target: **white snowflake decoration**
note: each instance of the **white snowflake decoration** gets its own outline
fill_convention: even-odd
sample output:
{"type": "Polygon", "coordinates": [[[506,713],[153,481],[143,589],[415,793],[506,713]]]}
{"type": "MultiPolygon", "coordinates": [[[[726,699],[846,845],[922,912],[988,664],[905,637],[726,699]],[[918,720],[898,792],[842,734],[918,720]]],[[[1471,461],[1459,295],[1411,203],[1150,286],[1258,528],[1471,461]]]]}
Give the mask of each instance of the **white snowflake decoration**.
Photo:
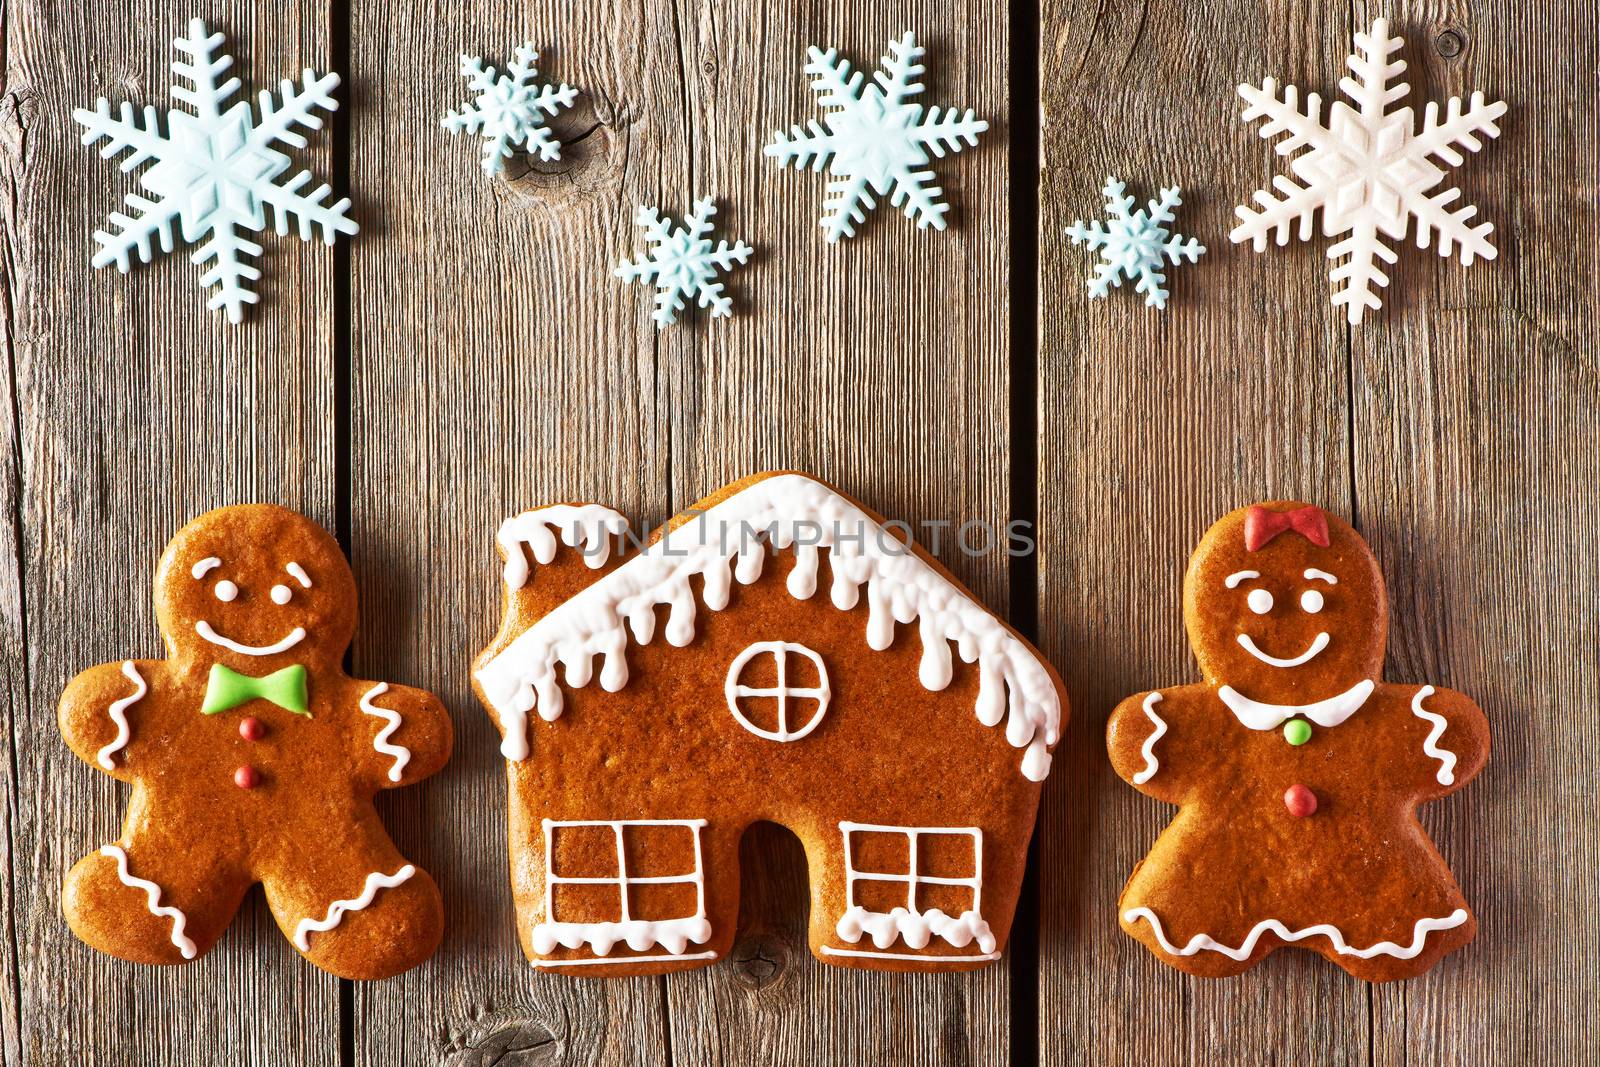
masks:
{"type": "Polygon", "coordinates": [[[1206,250],[1197,239],[1173,233],[1167,226],[1174,221],[1173,209],[1182,204],[1179,187],[1163,188],[1159,200],[1148,201],[1145,208],[1134,212],[1135,198],[1124,194],[1125,183],[1109,176],[1103,189],[1109,224],[1075,222],[1065,230],[1074,243],[1099,251],[1103,260],[1086,282],[1091,298],[1105,298],[1112,287],[1121,285],[1124,280],[1135,280],[1135,290],[1145,295],[1145,305],[1164,310],[1169,292],[1165,287],[1164,261],[1169,259],[1173,265],[1195,262],[1206,250]]]}
{"type": "Polygon", "coordinates": [[[747,261],[754,250],[741,240],[730,245],[725,240],[712,247],[710,219],[717,212],[710,197],[698,200],[681,229],[675,229],[671,219],[660,215],[656,208],[641,206],[634,218],[654,247],[648,259],[625,260],[616,268],[615,275],[627,282],[641,281],[655,285],[659,291],[654,300],[656,308],[652,316],[659,330],[676,322],[687,298],[694,298],[700,307],[711,307],[712,317],[726,317],[732,314],[732,300],[722,295],[723,283],[713,280],[719,271],[727,271],[747,261]]]}
{"type": "Polygon", "coordinates": [[[810,167],[817,172],[828,166],[830,175],[821,223],[830,243],[855,234],[855,227],[885,194],[922,228],[946,229],[947,204],[941,202],[942,188],[929,182],[935,175],[924,167],[935,157],[977,145],[977,135],[989,128],[969,107],[964,114],[934,106],[923,119],[923,105],[907,102],[926,87],[914,79],[926,70],[918,61],[924,53],[911,32],[890,44],[873,81],[862,92],[863,74],[838,57],[837,49],[809,48],[805,72],[813,75],[812,88],[825,112],[823,121],[794,126],[788,134],[778,130],[763,151],[783,166],[810,167]]]}
{"type": "Polygon", "coordinates": [[[241,322],[245,306],[260,299],[249,285],[261,278],[260,270],[240,257],[260,255],[263,249],[238,231],[262,231],[270,207],[277,235],[288,235],[290,218],[297,219],[299,238],[309,241],[319,226],[325,243],[332,244],[337,233],[356,234],[359,226],[347,217],[349,199],[326,203],[331,189],[325,184],[303,193],[313,175],[303,170],[281,185],[272,181],[289,169],[292,160],[273,146],[280,143],[303,149],[308,142],[294,127],[316,130],[324,125],[316,110],[335,111],[338,105],[330,94],[341,82],[335,73],[319,77],[307,68],[298,87],[288,79],[280,84],[281,106],[267,90],[259,93],[259,121],[246,100],[229,104],[241,84],[237,77],[218,84],[216,79],[234,64],[231,56],[212,57],[224,40],[222,33],[210,34],[202,20],[194,19],[173,45],[191,61],[175,60],[170,69],[193,87],[173,86],[170,94],[193,111],[169,110],[165,135],[156,108],[146,105],[141,116],[124,101],[114,119],[107,99],[99,98],[95,110],[75,109],[73,118],[85,128],[84,145],[109,140],[99,153],[106,159],[128,151],[120,166],[125,173],[153,159],[156,164],[142,174],[139,182],[155,199],[131,193],[126,200],[133,213],[114,212],[107,219],[117,232],[94,232],[100,247],[91,261],[97,269],[113,262],[126,274],[134,251],[144,263],[152,259],[152,238],[166,254],[173,250],[173,223],[179,221],[185,242],[206,241],[190,257],[197,264],[211,264],[200,276],[201,287],[218,286],[207,308],[225,307],[229,322],[241,322]]]}
{"type": "Polygon", "coordinates": [[[491,177],[499,173],[514,146],[526,145],[529,151],[545,161],[560,159],[561,145],[545,124],[544,117],[573,105],[578,91],[566,84],[536,86],[538,53],[530,42],[516,49],[514,59],[504,75],[497,76],[495,67],[484,68],[481,58],[461,55],[460,73],[467,78],[470,91],[477,94],[476,100],[448,113],[440,124],[449,131],[481,134],[484,139],[482,169],[491,177]]]}
{"type": "Polygon", "coordinates": [[[1459,244],[1462,265],[1470,265],[1475,257],[1495,258],[1491,224],[1468,225],[1477,208],[1448,209],[1460,194],[1455,188],[1427,195],[1446,175],[1433,156],[1454,167],[1465,161],[1457,146],[1476,152],[1483,146],[1479,136],[1497,137],[1496,120],[1507,110],[1504,101],[1485,105],[1483,92],[1474,92],[1464,112],[1459,97],[1450,98],[1442,124],[1436,102],[1427,103],[1420,132],[1415,130],[1410,106],[1386,113],[1387,106],[1408,94],[1408,83],[1387,84],[1406,69],[1404,60],[1387,61],[1404,43],[1389,33],[1389,21],[1377,18],[1368,34],[1355,33],[1356,52],[1347,61],[1354,76],[1341,79],[1340,88],[1356,106],[1334,101],[1327,126],[1321,122],[1321,97],[1309,94],[1302,114],[1295,86],[1288,86],[1280,100],[1275,79],[1266,78],[1260,88],[1242,84],[1238,90],[1248,103],[1243,119],[1267,118],[1259,133],[1264,138],[1287,133],[1275,150],[1285,157],[1308,145],[1310,150],[1289,164],[1299,182],[1280,175],[1272,179],[1279,196],[1262,189],[1253,195],[1261,210],[1240,206],[1235,211],[1242,221],[1229,235],[1235,244],[1249,239],[1257,251],[1264,251],[1269,233],[1280,247],[1288,242],[1291,224],[1298,221],[1298,238],[1310,239],[1314,212],[1321,207],[1323,236],[1349,235],[1329,248],[1328,258],[1349,257],[1331,271],[1334,306],[1346,305],[1349,323],[1359,323],[1365,310],[1382,306],[1377,290],[1390,281],[1377,262],[1395,263],[1399,257],[1384,238],[1403,243],[1411,218],[1417,219],[1417,247],[1426,248],[1437,231],[1439,255],[1448,257],[1459,244]]]}

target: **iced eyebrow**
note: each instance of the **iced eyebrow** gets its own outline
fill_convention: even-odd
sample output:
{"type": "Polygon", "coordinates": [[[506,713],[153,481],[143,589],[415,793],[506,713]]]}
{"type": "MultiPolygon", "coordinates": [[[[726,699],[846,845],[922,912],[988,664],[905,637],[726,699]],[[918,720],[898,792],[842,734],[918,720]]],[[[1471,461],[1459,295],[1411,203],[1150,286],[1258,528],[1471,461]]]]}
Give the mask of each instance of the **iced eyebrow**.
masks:
{"type": "Polygon", "coordinates": [[[290,562],[285,568],[288,573],[297,580],[303,588],[310,588],[312,583],[304,568],[297,562],[290,562]]]}
{"type": "Polygon", "coordinates": [[[1229,575],[1225,579],[1225,586],[1230,589],[1237,587],[1243,581],[1257,578],[1261,576],[1258,571],[1250,570],[1242,570],[1229,575]]]}
{"type": "Polygon", "coordinates": [[[191,576],[197,580],[201,579],[211,570],[222,565],[219,557],[209,556],[195,563],[191,569],[191,576]]]}
{"type": "Polygon", "coordinates": [[[1303,575],[1305,579],[1312,580],[1320,580],[1332,585],[1338,585],[1338,580],[1333,574],[1317,569],[1314,568],[1305,570],[1303,575]]]}

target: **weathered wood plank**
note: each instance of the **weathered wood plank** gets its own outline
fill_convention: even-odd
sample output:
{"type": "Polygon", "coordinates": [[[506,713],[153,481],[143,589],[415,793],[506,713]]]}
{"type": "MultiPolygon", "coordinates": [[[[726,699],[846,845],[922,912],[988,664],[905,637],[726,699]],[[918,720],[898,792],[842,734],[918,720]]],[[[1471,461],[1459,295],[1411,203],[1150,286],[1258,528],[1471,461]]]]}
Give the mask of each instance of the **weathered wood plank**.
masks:
{"type": "Polygon", "coordinates": [[[652,520],[661,516],[669,452],[659,410],[654,328],[610,274],[614,251],[632,242],[632,206],[646,196],[660,157],[680,154],[685,124],[674,56],[639,43],[660,29],[661,5],[538,4],[522,9],[484,0],[453,6],[448,20],[427,7],[362,1],[351,5],[352,185],[384,206],[374,237],[352,257],[352,554],[368,602],[356,647],[356,666],[368,675],[421,684],[441,694],[455,716],[457,749],[449,768],[420,787],[379,801],[402,849],[435,875],[445,895],[448,926],[438,956],[407,976],[355,990],[355,1063],[480,1063],[520,1048],[519,1062],[665,1063],[669,1034],[660,978],[589,982],[534,975],[516,941],[505,835],[506,787],[497,734],[469,687],[468,663],[496,631],[502,607],[494,532],[503,517],[542,503],[590,498],[652,520]],[[582,88],[579,105],[553,122],[567,149],[557,165],[509,161],[508,180],[489,180],[479,168],[480,140],[440,130],[439,117],[468,97],[457,69],[462,52],[502,67],[516,45],[532,38],[547,76],[582,88]]]}
{"type": "MultiPolygon", "coordinates": [[[[207,310],[185,250],[127,276],[90,270],[91,232],[136,184],[80,144],[70,111],[101,96],[169,107],[171,39],[186,27],[192,6],[147,0],[110,9],[39,0],[6,6],[5,218],[7,338],[14,414],[12,519],[18,530],[16,585],[5,590],[9,635],[26,635],[26,658],[8,678],[15,778],[7,785],[10,903],[20,991],[18,1062],[31,1064],[281,1062],[338,1062],[338,982],[297,958],[254,895],[221,945],[206,959],[175,970],[137,967],[94,953],[72,936],[58,912],[61,879],[73,861],[119,832],[127,792],[72,757],[55,729],[55,701],[68,678],[93,663],[161,652],[149,593],[155,559],[170,534],[191,515],[227,502],[272,499],[298,508],[331,526],[334,514],[330,253],[320,245],[268,238],[262,306],[239,328],[207,310]]],[[[328,68],[325,5],[220,3],[206,12],[228,37],[246,86],[268,87],[304,66],[328,68]]],[[[303,158],[326,172],[326,139],[303,158]]]]}
{"type": "Polygon", "coordinates": [[[1499,259],[1470,267],[1409,247],[1393,273],[1392,303],[1372,329],[1353,330],[1354,480],[1361,519],[1391,580],[1391,676],[1453,687],[1477,696],[1491,717],[1495,752],[1483,776],[1459,796],[1425,811],[1424,821],[1479,914],[1480,935],[1468,949],[1419,980],[1373,991],[1373,1047],[1378,1063],[1588,1063],[1600,1056],[1600,1039],[1589,1022],[1600,999],[1595,916],[1600,913],[1600,832],[1595,823],[1595,761],[1587,742],[1600,722],[1600,672],[1594,599],[1600,551],[1585,519],[1600,507],[1600,361],[1596,179],[1600,173],[1593,88],[1600,73],[1595,6],[1502,1],[1486,4],[1357,5],[1358,20],[1386,13],[1404,30],[1414,100],[1439,100],[1480,89],[1511,104],[1499,137],[1449,179],[1495,228],[1499,259]]]}
{"type": "MultiPolygon", "coordinates": [[[[805,951],[799,853],[779,831],[760,831],[747,841],[747,930],[734,963],[670,979],[602,983],[531,977],[515,945],[503,836],[504,794],[494,732],[468,693],[464,662],[492,631],[499,612],[491,532],[504,514],[561,498],[610,501],[648,524],[745,472],[795,464],[833,479],[885,511],[912,519],[1005,521],[1006,448],[1004,132],[941,168],[958,206],[960,232],[920,234],[889,212],[853,245],[829,250],[816,227],[823,184],[817,176],[779,171],[759,155],[766,132],[816,114],[800,70],[807,42],[838,43],[870,67],[890,37],[913,25],[933,44],[933,97],[1003,115],[1004,12],[995,4],[898,12],[773,18],[744,4],[546,4],[513,20],[486,2],[441,24],[385,5],[357,4],[351,34],[360,98],[353,148],[354,185],[390,190],[383,237],[354,260],[355,546],[371,604],[357,659],[363,670],[433,680],[458,712],[458,757],[438,782],[389,808],[422,861],[442,874],[453,926],[438,960],[403,980],[357,991],[358,1061],[423,1061],[443,1053],[473,1063],[491,1034],[513,1025],[556,1036],[561,1062],[813,1062],[875,1047],[898,1060],[1002,1060],[1009,1012],[1003,966],[968,977],[929,979],[842,973],[815,963],[805,951]],[[507,51],[530,31],[547,50],[548,73],[583,88],[586,114],[562,118],[569,158],[543,176],[514,163],[509,184],[483,178],[472,142],[445,137],[431,124],[462,92],[448,72],[458,51],[507,51]],[[710,323],[701,314],[659,336],[648,318],[648,295],[612,280],[609,268],[639,247],[632,211],[647,202],[679,216],[697,194],[718,196],[722,224],[760,247],[756,264],[729,284],[742,317],[710,323]],[[394,68],[442,73],[397,82],[394,68]]],[[[952,567],[1003,608],[1004,559],[951,559],[952,567]]]]}
{"type": "MultiPolygon", "coordinates": [[[[893,518],[948,523],[941,558],[997,610],[1007,607],[1007,560],[1000,554],[965,558],[951,543],[951,531],[971,518],[1002,527],[1009,516],[1008,236],[1006,126],[1007,15],[1004,5],[989,1],[764,9],[744,4],[680,3],[669,49],[679,52],[693,112],[684,149],[662,153],[651,194],[678,205],[709,192],[727,198],[730,220],[760,248],[758,263],[738,280],[747,315],[663,334],[658,354],[664,388],[659,416],[671,426],[670,506],[681,507],[734,478],[761,469],[797,467],[831,480],[893,518]],[[921,231],[884,204],[856,237],[830,248],[818,227],[824,177],[778,169],[759,152],[771,131],[819,114],[802,67],[807,45],[836,46],[870,77],[889,40],[911,28],[928,48],[925,102],[973,107],[993,125],[980,146],[934,166],[954,206],[950,231],[921,231]]],[[[746,841],[743,870],[750,898],[734,964],[668,978],[675,1060],[681,1063],[1003,1063],[1009,1056],[1009,979],[1003,964],[968,975],[900,976],[843,971],[817,963],[806,948],[802,861],[794,838],[770,828],[746,841]]],[[[642,301],[623,298],[615,313],[624,321],[642,316],[642,301]]]]}
{"type": "Polygon", "coordinates": [[[1196,677],[1182,624],[1179,589],[1189,553],[1210,522],[1238,505],[1273,496],[1301,496],[1349,514],[1345,321],[1328,307],[1324,260],[1318,252],[1291,250],[1261,256],[1226,243],[1234,203],[1269,180],[1277,164],[1270,148],[1239,122],[1235,85],[1268,73],[1298,83],[1325,78],[1348,44],[1347,16],[1316,5],[1049,2],[1043,3],[1040,407],[1041,633],[1073,689],[1075,716],[1046,797],[1042,827],[1040,1035],[1042,1062],[1365,1063],[1366,988],[1315,957],[1285,951],[1238,981],[1204,983],[1167,968],[1118,929],[1114,908],[1123,883],[1173,813],[1119,782],[1105,758],[1103,726],[1116,700],[1141,689],[1196,677]],[[1149,309],[1127,288],[1090,302],[1082,286],[1094,256],[1062,235],[1065,224],[1101,216],[1100,189],[1108,173],[1124,179],[1141,203],[1172,183],[1184,188],[1177,229],[1200,238],[1210,251],[1198,264],[1170,271],[1172,299],[1165,313],[1149,309]]]}

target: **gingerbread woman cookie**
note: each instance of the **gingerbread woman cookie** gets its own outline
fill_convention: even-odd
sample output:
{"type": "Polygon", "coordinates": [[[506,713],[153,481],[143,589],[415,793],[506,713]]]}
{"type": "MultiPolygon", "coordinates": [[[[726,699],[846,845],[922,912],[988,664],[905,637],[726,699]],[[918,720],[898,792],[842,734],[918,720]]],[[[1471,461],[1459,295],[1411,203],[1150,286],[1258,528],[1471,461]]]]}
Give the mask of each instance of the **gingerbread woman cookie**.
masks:
{"type": "Polygon", "coordinates": [[[1119,902],[1120,925],[1166,963],[1195,975],[1226,976],[1243,972],[1286,943],[1316,951],[1361,979],[1380,982],[1417,975],[1472,939],[1477,925],[1456,881],[1415,817],[1417,805],[1457,791],[1481,771],[1490,751],[1487,717],[1468,697],[1445,689],[1382,682],[1388,610],[1382,577],[1366,543],[1345,521],[1303,503],[1275,501],[1231,512],[1206,532],[1184,579],[1184,618],[1205,682],[1138,694],[1120,703],[1108,723],[1107,746],[1117,772],[1141,791],[1181,809],[1130,878],[1119,902]]]}
{"type": "Polygon", "coordinates": [[[435,882],[398,852],[372,806],[376,790],[412,784],[440,770],[450,755],[453,726],[434,695],[402,686],[350,679],[341,668],[356,619],[356,590],[350,569],[335,539],[300,515],[270,504],[215,509],[185,526],[164,550],[155,579],[155,606],[170,658],[105,664],[75,677],[62,696],[58,721],[70,747],[84,761],[133,787],[123,835],[77,862],[66,878],[62,905],[72,931],[96,949],[139,963],[178,964],[203,956],[221,936],[252,883],[261,882],[279,927],[307,959],[337,976],[367,980],[400,973],[430,956],[440,939],[444,914],[435,882]]]}

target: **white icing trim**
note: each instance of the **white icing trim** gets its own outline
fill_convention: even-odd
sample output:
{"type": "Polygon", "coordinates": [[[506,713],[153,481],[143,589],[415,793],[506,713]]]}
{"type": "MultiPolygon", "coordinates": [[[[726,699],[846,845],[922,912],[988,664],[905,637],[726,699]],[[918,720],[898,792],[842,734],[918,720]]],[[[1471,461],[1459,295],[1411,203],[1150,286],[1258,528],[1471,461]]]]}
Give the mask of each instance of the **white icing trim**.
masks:
{"type": "Polygon", "coordinates": [[[941,937],[954,948],[964,948],[975,939],[984,953],[996,950],[996,940],[981,914],[982,858],[982,830],[977,827],[916,827],[843,821],[838,824],[843,837],[847,909],[835,925],[838,938],[854,945],[867,933],[877,949],[887,949],[899,936],[909,949],[920,950],[928,945],[932,936],[941,937]],[[919,847],[922,836],[969,836],[973,844],[973,875],[965,878],[926,875],[919,872],[919,847]],[[905,834],[908,846],[906,873],[861,872],[853,864],[852,832],[905,834]],[[889,913],[869,911],[856,904],[855,886],[858,881],[905,882],[907,906],[893,908],[889,913]],[[972,890],[972,907],[956,918],[939,909],[922,910],[918,907],[917,892],[919,885],[961,886],[972,890]]]}
{"type": "Polygon", "coordinates": [[[530,961],[535,968],[552,968],[572,966],[599,965],[610,965],[619,966],[642,963],[715,959],[717,954],[714,950],[694,953],[679,953],[640,955],[612,958],[538,959],[530,961]]]}
{"type": "Polygon", "coordinates": [[[1442,715],[1424,710],[1422,702],[1436,691],[1432,685],[1424,685],[1414,696],[1411,706],[1414,715],[1432,724],[1432,729],[1423,744],[1424,754],[1440,761],[1440,766],[1436,778],[1441,785],[1451,785],[1455,782],[1454,769],[1458,758],[1452,751],[1438,747],[1437,742],[1447,729],[1448,722],[1442,715]]]}
{"type": "Polygon", "coordinates": [[[1423,951],[1427,933],[1459,927],[1469,919],[1469,913],[1464,909],[1457,909],[1448,917],[1419,919],[1414,926],[1413,940],[1407,947],[1386,940],[1364,949],[1351,948],[1338,929],[1328,924],[1320,924],[1291,932],[1279,919],[1265,920],[1255,925],[1239,948],[1231,948],[1216,941],[1207,934],[1197,934],[1181,949],[1168,942],[1158,917],[1149,908],[1139,907],[1123,912],[1123,920],[1131,925],[1141,917],[1147,920],[1163,950],[1172,955],[1191,956],[1202,950],[1216,951],[1236,961],[1243,961],[1252,954],[1261,935],[1270,932],[1289,943],[1315,936],[1326,936],[1339,954],[1367,959],[1386,954],[1401,959],[1413,959],[1423,951]]]}
{"type": "Polygon", "coordinates": [[[976,954],[938,954],[932,955],[904,952],[884,951],[835,948],[831,946],[822,946],[821,951],[826,954],[851,957],[870,958],[891,958],[933,964],[956,962],[988,961],[1000,958],[1002,952],[994,951],[976,954]]]}
{"type": "Polygon", "coordinates": [[[297,562],[291,562],[285,566],[286,572],[296,579],[301,586],[308,589],[312,587],[312,582],[304,568],[297,562]]]}
{"type": "Polygon", "coordinates": [[[1243,581],[1255,579],[1260,577],[1260,572],[1253,570],[1242,570],[1228,575],[1225,579],[1225,586],[1229,589],[1234,589],[1243,581]]]}
{"type": "Polygon", "coordinates": [[[1328,572],[1314,568],[1310,568],[1303,572],[1303,577],[1308,580],[1320,580],[1325,582],[1330,585],[1337,585],[1338,581],[1337,577],[1328,572]]]}
{"type": "Polygon", "coordinates": [[[531,572],[521,546],[527,545],[539,565],[551,563],[557,548],[556,532],[568,547],[583,545],[582,555],[588,567],[598,569],[610,559],[613,538],[622,538],[630,529],[628,519],[613,509],[595,504],[579,505],[555,505],[523,513],[504,520],[495,538],[506,556],[504,580],[510,590],[524,586],[531,572]]]}
{"type": "MultiPolygon", "coordinates": [[[[545,900],[544,919],[531,930],[533,948],[538,955],[548,955],[558,945],[573,950],[586,943],[600,957],[608,956],[619,940],[635,952],[641,952],[660,945],[676,958],[696,958],[682,956],[689,943],[704,944],[713,932],[706,916],[706,889],[700,830],[707,825],[705,819],[591,820],[559,821],[544,819],[545,900]],[[690,829],[694,846],[694,871],[688,875],[629,876],[623,830],[630,826],[675,826],[690,829]],[[596,827],[610,827],[615,837],[617,875],[608,877],[557,876],[552,867],[554,829],[565,827],[596,827]],[[554,920],[554,887],[559,884],[610,885],[618,888],[619,920],[590,923],[569,922],[554,920]],[[690,916],[660,920],[636,920],[631,917],[629,887],[636,884],[694,884],[697,896],[696,912],[690,916]]],[[[618,963],[638,962],[638,957],[614,960],[618,963]]],[[[550,961],[553,966],[565,965],[567,961],[550,961]]]]}
{"type": "Polygon", "coordinates": [[[217,633],[206,620],[200,620],[195,625],[196,632],[203,639],[215,645],[227,648],[237,653],[254,656],[264,656],[280,653],[293,647],[306,637],[305,628],[297,627],[278,642],[269,646],[252,646],[240,643],[217,633]]]}
{"type": "Polygon", "coordinates": [[[725,701],[735,719],[748,731],[766,739],[782,742],[798,740],[809,735],[822,720],[831,698],[827,672],[819,654],[802,644],[791,642],[767,641],[752,644],[739,653],[730,666],[725,683],[725,701]],[[774,687],[751,687],[738,683],[739,674],[753,657],[763,653],[772,654],[775,660],[777,677],[774,687]],[[757,726],[746,717],[739,705],[740,697],[771,697],[777,701],[776,731],[769,731],[757,726]],[[797,652],[812,662],[816,669],[819,683],[817,687],[790,687],[787,683],[787,654],[797,652]],[[796,732],[788,728],[788,701],[793,697],[815,700],[818,706],[811,718],[796,732]]]}
{"type": "Polygon", "coordinates": [[[367,691],[358,703],[362,711],[385,720],[386,724],[374,738],[373,747],[377,752],[394,757],[394,762],[388,772],[388,779],[393,782],[400,782],[405,767],[412,757],[409,749],[401,745],[390,743],[389,739],[402,723],[402,716],[395,710],[379,707],[372,703],[373,699],[388,691],[388,683],[379,682],[367,691]]]}
{"type": "MultiPolygon", "coordinates": [[[[556,667],[563,666],[567,686],[582,688],[594,677],[593,658],[601,656],[600,682],[605,691],[617,692],[630,681],[625,652],[630,638],[645,644],[655,635],[655,607],[669,605],[665,637],[679,648],[693,640],[698,598],[713,612],[727,608],[734,578],[746,585],[759,578],[770,546],[796,552],[786,587],[795,599],[808,600],[816,591],[821,549],[830,550],[831,602],[842,611],[855,607],[865,586],[868,614],[866,636],[869,647],[882,651],[894,644],[896,624],[917,623],[923,646],[918,678],[930,692],[945,689],[953,675],[952,641],[963,662],[979,664],[976,716],[987,727],[1006,721],[1005,737],[1013,747],[1026,749],[1021,771],[1029,780],[1044,781],[1052,761],[1047,747],[1059,740],[1060,700],[1045,664],[992,614],[977,604],[857,507],[815,480],[799,475],[779,475],[756,482],[691,519],[542,617],[475,674],[504,731],[501,752],[511,761],[528,758],[527,713],[535,708],[546,722],[561,716],[562,695],[556,667]],[[690,579],[702,578],[703,597],[697,598],[690,579]]],[[[549,539],[548,523],[540,517],[525,534],[538,559],[540,531],[549,539]]],[[[507,579],[524,578],[520,551],[511,553],[507,579]]]]}
{"type": "Polygon", "coordinates": [[[212,569],[221,566],[222,562],[219,557],[209,556],[195,563],[191,569],[191,576],[197,580],[201,580],[212,569]]]}
{"type": "Polygon", "coordinates": [[[109,704],[107,714],[119,729],[116,738],[97,752],[97,762],[108,771],[115,769],[111,756],[123,749],[131,738],[131,729],[125,714],[126,710],[145,696],[148,690],[146,684],[132,661],[125,661],[121,668],[122,674],[136,685],[136,691],[109,704]]]}
{"type": "Polygon", "coordinates": [[[1274,729],[1288,719],[1301,714],[1322,727],[1338,726],[1362,706],[1375,688],[1375,680],[1364,680],[1343,693],[1314,703],[1302,705],[1279,705],[1257,701],[1244,696],[1229,686],[1220,686],[1217,694],[1241,723],[1250,729],[1259,731],[1274,729]]]}
{"type": "Polygon", "coordinates": [[[197,946],[184,932],[188,920],[183,912],[176,907],[159,905],[162,889],[151,881],[133,876],[130,871],[127,854],[123,848],[116,844],[105,844],[99,850],[101,855],[113,858],[116,862],[119,880],[125,885],[144,891],[147,898],[147,908],[153,916],[169,918],[172,922],[171,942],[186,960],[193,959],[197,954],[197,946]]]}
{"type": "Polygon", "coordinates": [[[355,898],[335,901],[329,906],[326,916],[320,920],[305,918],[298,923],[293,938],[294,943],[301,952],[309,951],[309,935],[313,932],[325,932],[338,926],[346,913],[362,911],[372,904],[379,890],[395,888],[410,879],[416,872],[416,868],[408,862],[391,876],[376,870],[367,876],[361,895],[355,898]]]}
{"type": "Polygon", "coordinates": [[[1237,640],[1240,646],[1261,662],[1280,668],[1291,668],[1305,664],[1323,651],[1330,644],[1330,636],[1328,632],[1319,632],[1309,647],[1301,655],[1291,658],[1279,658],[1264,652],[1257,647],[1250,635],[1243,633],[1238,634],[1237,640]]]}
{"type": "Polygon", "coordinates": [[[1154,752],[1155,743],[1167,732],[1167,724],[1154,710],[1154,705],[1164,699],[1160,692],[1151,692],[1143,703],[1143,711],[1156,727],[1141,747],[1141,753],[1146,762],[1144,769],[1136,773],[1132,779],[1133,784],[1138,785],[1143,784],[1156,774],[1159,768],[1159,761],[1154,752]]]}

